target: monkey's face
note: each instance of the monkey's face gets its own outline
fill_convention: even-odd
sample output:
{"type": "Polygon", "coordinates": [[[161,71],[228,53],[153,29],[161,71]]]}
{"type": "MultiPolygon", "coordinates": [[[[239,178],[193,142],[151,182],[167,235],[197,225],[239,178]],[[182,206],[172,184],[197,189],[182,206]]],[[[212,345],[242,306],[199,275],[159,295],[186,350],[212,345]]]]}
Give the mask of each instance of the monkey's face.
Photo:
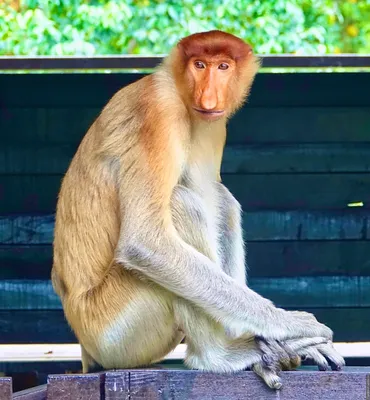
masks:
{"type": "Polygon", "coordinates": [[[187,76],[190,89],[190,102],[192,114],[197,118],[209,121],[214,121],[226,117],[229,113],[229,109],[228,105],[231,100],[230,95],[230,91],[232,91],[232,83],[236,68],[235,61],[225,56],[213,57],[194,57],[189,60],[187,67],[187,76]]]}

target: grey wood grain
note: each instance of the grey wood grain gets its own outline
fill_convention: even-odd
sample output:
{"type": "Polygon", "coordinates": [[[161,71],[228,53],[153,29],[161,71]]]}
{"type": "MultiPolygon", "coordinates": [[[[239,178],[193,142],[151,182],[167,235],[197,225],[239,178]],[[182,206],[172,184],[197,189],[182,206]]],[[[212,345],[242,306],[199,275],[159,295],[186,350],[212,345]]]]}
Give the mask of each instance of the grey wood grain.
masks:
{"type": "Polygon", "coordinates": [[[131,400],[130,393],[130,372],[122,371],[114,372],[116,371],[109,371],[105,373],[105,383],[104,388],[105,400],[131,400]]]}
{"type": "Polygon", "coordinates": [[[47,400],[47,386],[45,385],[42,385],[35,387],[17,392],[16,391],[13,395],[13,400],[47,400]]]}
{"type": "Polygon", "coordinates": [[[9,377],[0,377],[0,399],[3,400],[11,400],[12,398],[12,379],[9,377]]]}
{"type": "Polygon", "coordinates": [[[103,385],[104,379],[103,374],[67,374],[63,375],[49,375],[47,382],[47,400],[99,400],[103,399],[104,386],[103,385]]]}
{"type": "MultiPolygon", "coordinates": [[[[283,387],[280,391],[270,390],[253,372],[243,372],[235,374],[217,374],[194,371],[186,371],[166,370],[162,371],[142,370],[129,370],[129,396],[130,400],[148,399],[153,400],[161,399],[182,400],[198,399],[205,400],[271,400],[275,399],[284,400],[324,400],[366,400],[368,370],[357,369],[353,371],[335,372],[292,371],[282,373],[283,387]]],[[[113,397],[113,393],[117,393],[121,390],[120,383],[122,379],[119,372],[113,372],[109,379],[110,397],[106,399],[115,399],[120,397],[113,397]]],[[[124,371],[125,379],[124,383],[125,393],[127,393],[127,371],[124,371]]],[[[105,376],[109,377],[110,372],[105,376]]]]}

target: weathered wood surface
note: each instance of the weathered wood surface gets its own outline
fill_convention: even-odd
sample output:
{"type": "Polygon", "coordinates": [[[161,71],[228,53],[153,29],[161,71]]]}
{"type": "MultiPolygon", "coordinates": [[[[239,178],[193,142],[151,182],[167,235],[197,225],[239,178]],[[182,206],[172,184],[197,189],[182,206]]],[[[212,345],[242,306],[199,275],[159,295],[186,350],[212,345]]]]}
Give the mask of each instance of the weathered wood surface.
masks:
{"type": "MultiPolygon", "coordinates": [[[[351,145],[356,143],[360,144],[369,142],[370,121],[367,107],[265,107],[253,107],[249,104],[237,113],[230,121],[228,129],[227,145],[238,144],[260,144],[264,145],[295,144],[308,144],[333,145],[335,150],[335,145],[345,142],[351,145]]],[[[91,124],[101,111],[101,107],[67,107],[61,108],[53,103],[53,99],[43,108],[29,108],[28,99],[22,96],[25,106],[16,108],[10,107],[0,108],[0,131],[2,135],[2,145],[18,145],[20,139],[25,146],[40,145],[50,145],[57,144],[67,146],[62,148],[63,153],[68,152],[68,147],[77,146],[91,124]],[[28,128],[23,125],[26,119],[28,128]]],[[[34,88],[31,81],[29,91],[40,89],[34,88]]],[[[57,161],[50,160],[54,166],[57,161]]],[[[74,91],[79,90],[78,85],[74,91]]]]}
{"type": "MultiPolygon", "coordinates": [[[[316,211],[252,211],[244,213],[243,224],[246,241],[287,240],[365,240],[370,239],[370,214],[365,210],[357,209],[349,209],[344,211],[336,210],[324,212],[316,211]]],[[[18,215],[0,216],[0,245],[43,245],[52,243],[54,228],[54,214],[47,215],[18,215]]]]}
{"type": "MultiPolygon", "coordinates": [[[[326,143],[322,144],[314,143],[303,144],[297,143],[274,143],[272,144],[262,144],[230,145],[226,146],[221,167],[222,174],[227,178],[226,174],[241,174],[241,179],[246,179],[245,174],[287,174],[294,181],[294,174],[303,174],[354,173],[358,174],[370,172],[370,143],[326,143]]],[[[0,175],[61,175],[65,173],[78,147],[78,143],[40,143],[34,142],[30,144],[18,142],[13,144],[3,145],[0,149],[0,175]]],[[[331,175],[323,175],[327,179],[331,175]]],[[[343,179],[343,175],[338,175],[343,179]]]]}
{"type": "Polygon", "coordinates": [[[68,325],[62,310],[13,310],[9,311],[0,311],[0,324],[1,328],[0,343],[4,344],[41,343],[76,343],[77,341],[75,336],[68,325]]]}
{"type": "MultiPolygon", "coordinates": [[[[370,174],[359,173],[325,174],[284,174],[223,174],[222,180],[238,200],[245,211],[266,209],[271,210],[327,210],[338,209],[345,210],[350,203],[363,201],[363,208],[370,208],[370,174]]],[[[0,175],[0,213],[46,213],[55,210],[57,198],[63,175],[0,175]]]]}
{"type": "MultiPolygon", "coordinates": [[[[93,74],[76,73],[52,74],[0,74],[0,103],[8,107],[50,107],[51,103],[55,107],[94,107],[101,108],[115,92],[124,86],[137,80],[145,75],[139,74],[93,74]]],[[[270,74],[264,73],[258,74],[254,83],[249,102],[250,107],[261,106],[265,107],[276,106],[282,107],[317,106],[327,107],[334,106],[352,106],[365,107],[370,105],[370,99],[368,95],[370,88],[370,73],[340,73],[330,74],[308,73],[300,74],[294,73],[270,74]]]]}
{"type": "MultiPolygon", "coordinates": [[[[0,325],[1,327],[0,344],[44,343],[76,343],[77,341],[66,321],[62,310],[9,310],[7,311],[0,311],[0,325]]],[[[351,342],[360,341],[369,341],[370,323],[369,312],[369,308],[364,307],[356,308],[352,307],[340,308],[314,308],[302,307],[299,309],[314,313],[317,319],[335,331],[335,341],[347,341],[351,342]]]]}
{"type": "Polygon", "coordinates": [[[103,399],[104,385],[103,374],[96,374],[80,375],[76,374],[74,375],[49,375],[47,385],[47,399],[54,400],[98,400],[103,399]]]}
{"type": "Polygon", "coordinates": [[[267,400],[271,399],[290,400],[304,399],[315,400],[367,400],[369,379],[370,375],[368,369],[358,370],[351,372],[328,372],[298,371],[282,373],[283,387],[280,391],[274,391],[270,389],[252,372],[244,372],[233,375],[205,373],[197,371],[178,371],[164,370],[160,371],[142,370],[107,372],[105,379],[105,400],[127,399],[134,400],[144,399],[149,400],[163,399],[180,400],[200,399],[205,400],[267,400]]]}
{"type": "MultiPolygon", "coordinates": [[[[258,278],[251,278],[247,281],[252,289],[263,296],[270,299],[280,307],[304,308],[311,307],[335,307],[339,308],[348,307],[370,307],[370,276],[354,276],[350,277],[340,276],[324,276],[326,277],[258,278]]],[[[0,280],[0,310],[57,310],[62,308],[59,298],[54,291],[50,280],[0,280]]]]}
{"type": "Polygon", "coordinates": [[[369,400],[370,368],[347,367],[341,372],[319,372],[315,370],[304,370],[285,372],[281,373],[283,387],[278,391],[269,389],[257,375],[249,371],[231,374],[220,374],[178,369],[143,369],[108,371],[104,373],[79,375],[80,374],[48,375],[47,386],[43,385],[29,390],[16,393],[11,397],[11,391],[0,397],[3,400],[19,399],[26,400],[121,400],[125,399],[136,400],[142,399],[149,400],[188,400],[192,399],[213,400],[267,400],[271,399],[292,400],[300,399],[321,400],[325,399],[342,400],[369,400]]]}
{"type": "Polygon", "coordinates": [[[47,400],[47,386],[45,385],[42,385],[28,389],[20,391],[14,393],[12,399],[15,400],[47,400]]]}
{"type": "Polygon", "coordinates": [[[12,396],[12,379],[8,377],[0,377],[0,399],[3,400],[11,400],[12,396]]]}
{"type": "MultiPolygon", "coordinates": [[[[327,276],[335,275],[340,276],[370,276],[370,240],[355,240],[347,241],[343,240],[325,241],[291,241],[250,241],[247,245],[247,260],[249,264],[248,277],[276,277],[327,276]]],[[[0,279],[50,279],[52,260],[52,247],[50,243],[43,245],[0,245],[0,279]]]]}

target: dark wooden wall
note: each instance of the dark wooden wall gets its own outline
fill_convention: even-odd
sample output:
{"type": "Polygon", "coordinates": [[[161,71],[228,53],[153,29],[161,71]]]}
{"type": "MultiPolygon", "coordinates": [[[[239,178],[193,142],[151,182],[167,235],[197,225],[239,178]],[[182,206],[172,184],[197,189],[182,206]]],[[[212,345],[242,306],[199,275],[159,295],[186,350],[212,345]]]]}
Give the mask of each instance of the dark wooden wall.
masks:
{"type": "MultiPolygon", "coordinates": [[[[313,311],[319,319],[335,330],[335,341],[370,341],[370,74],[362,73],[298,73],[292,74],[260,73],[256,79],[249,102],[231,121],[222,170],[224,182],[243,204],[245,236],[248,243],[250,285],[282,307],[313,311]],[[363,207],[348,207],[351,202],[363,202],[363,207]]],[[[104,104],[117,89],[141,75],[113,74],[0,74],[0,343],[39,343],[74,342],[75,338],[64,321],[63,312],[50,284],[54,213],[58,189],[63,175],[83,135],[104,104]]]]}

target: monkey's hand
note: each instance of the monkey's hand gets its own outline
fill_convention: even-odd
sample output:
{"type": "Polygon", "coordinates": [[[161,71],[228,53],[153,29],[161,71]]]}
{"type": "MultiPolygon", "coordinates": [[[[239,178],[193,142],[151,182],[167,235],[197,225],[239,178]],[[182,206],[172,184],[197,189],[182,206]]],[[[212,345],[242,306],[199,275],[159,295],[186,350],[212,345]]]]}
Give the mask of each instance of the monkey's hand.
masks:
{"type": "Polygon", "coordinates": [[[266,339],[285,341],[291,339],[315,338],[322,337],[330,341],[333,339],[333,331],[325,325],[317,321],[316,317],[311,313],[300,311],[288,311],[280,308],[276,308],[276,319],[271,325],[271,331],[265,332],[260,335],[266,339]]]}
{"type": "Polygon", "coordinates": [[[273,389],[279,389],[283,386],[279,375],[282,370],[291,370],[300,366],[302,359],[311,359],[318,366],[320,370],[328,370],[329,366],[328,359],[333,370],[340,370],[345,364],[343,357],[334,349],[332,342],[323,337],[296,339],[292,339],[287,341],[281,342],[274,340],[266,340],[260,337],[255,337],[256,343],[262,353],[262,362],[252,365],[252,370],[263,379],[268,386],[273,389]]]}

